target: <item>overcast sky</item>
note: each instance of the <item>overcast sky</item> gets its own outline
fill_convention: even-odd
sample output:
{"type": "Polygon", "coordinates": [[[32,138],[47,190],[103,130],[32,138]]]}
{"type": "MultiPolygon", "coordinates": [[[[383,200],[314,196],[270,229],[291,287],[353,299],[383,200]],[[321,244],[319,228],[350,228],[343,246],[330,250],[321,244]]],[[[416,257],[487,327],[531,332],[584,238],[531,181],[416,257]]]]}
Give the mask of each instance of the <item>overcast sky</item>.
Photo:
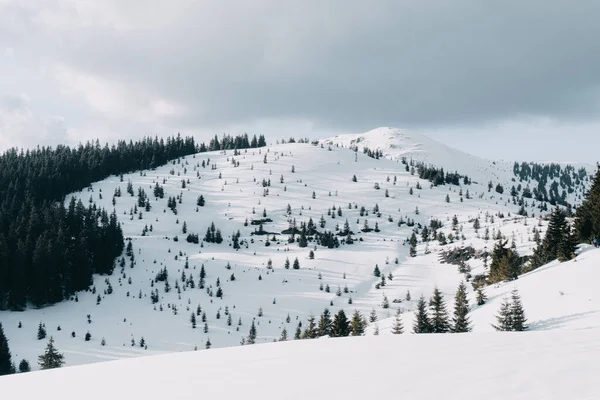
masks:
{"type": "Polygon", "coordinates": [[[314,137],[366,131],[383,125],[415,130],[475,154],[493,158],[597,162],[600,153],[600,0],[523,0],[514,1],[448,0],[168,0],[0,0],[0,148],[78,142],[97,137],[110,143],[118,138],[148,135],[195,134],[201,139],[220,133],[264,133],[268,140],[289,135],[314,137]]]}

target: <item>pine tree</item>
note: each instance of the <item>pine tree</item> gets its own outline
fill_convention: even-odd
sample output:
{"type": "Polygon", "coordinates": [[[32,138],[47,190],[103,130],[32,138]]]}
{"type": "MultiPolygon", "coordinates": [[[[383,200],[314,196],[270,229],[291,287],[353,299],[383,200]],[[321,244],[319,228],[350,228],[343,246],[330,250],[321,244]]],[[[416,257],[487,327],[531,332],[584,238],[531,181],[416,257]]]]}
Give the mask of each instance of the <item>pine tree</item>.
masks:
{"type": "Polygon", "coordinates": [[[589,243],[590,239],[600,238],[600,165],[599,165],[591,186],[589,190],[586,194],[585,199],[576,211],[575,221],[574,225],[579,239],[589,243]]]}
{"type": "Polygon", "coordinates": [[[400,309],[398,309],[395,316],[394,323],[392,327],[392,333],[395,334],[403,334],[404,330],[404,328],[400,309]]]}
{"type": "Polygon", "coordinates": [[[281,335],[279,340],[280,342],[287,341],[288,337],[287,330],[286,328],[283,328],[281,335]]]}
{"type": "Polygon", "coordinates": [[[319,319],[317,330],[318,337],[329,336],[331,335],[332,324],[331,315],[328,309],[326,308],[325,308],[319,319]]]}
{"type": "Polygon", "coordinates": [[[31,371],[31,367],[29,363],[26,359],[22,359],[19,364],[19,373],[24,373],[29,372],[31,371]]]}
{"type": "Polygon", "coordinates": [[[0,376],[14,373],[14,367],[11,356],[10,350],[8,344],[8,340],[5,335],[0,321],[0,376]]]}
{"type": "Polygon", "coordinates": [[[498,331],[512,331],[512,324],[511,305],[508,299],[506,297],[502,303],[498,314],[496,317],[497,322],[496,325],[491,325],[498,331]]]}
{"type": "Polygon", "coordinates": [[[376,322],[378,319],[378,317],[375,309],[373,308],[370,313],[369,318],[369,322],[372,323],[376,322]]]}
{"type": "Polygon", "coordinates": [[[308,323],[306,328],[303,334],[302,339],[312,339],[317,338],[318,333],[316,324],[314,316],[311,313],[308,318],[308,323]]]}
{"type": "Polygon", "coordinates": [[[484,305],[487,299],[487,296],[486,296],[482,285],[478,285],[476,291],[476,297],[477,305],[480,306],[484,305]]]}
{"type": "Polygon", "coordinates": [[[38,327],[38,331],[37,336],[38,340],[42,340],[46,338],[46,330],[44,325],[40,322],[38,327]]]}
{"type": "Polygon", "coordinates": [[[521,300],[517,289],[513,289],[511,296],[510,314],[511,326],[511,331],[522,331],[527,330],[526,319],[525,314],[521,300]]]}
{"type": "Polygon", "coordinates": [[[366,326],[366,322],[364,318],[360,312],[356,311],[352,314],[352,318],[350,323],[350,327],[351,335],[354,336],[361,336],[364,334],[366,326]]]}
{"type": "Polygon", "coordinates": [[[417,334],[422,333],[431,333],[432,329],[431,325],[427,311],[427,304],[425,299],[422,294],[418,301],[417,306],[417,310],[415,314],[415,319],[413,325],[413,332],[417,334]]]}
{"type": "Polygon", "coordinates": [[[332,337],[347,337],[350,333],[350,327],[349,322],[345,313],[342,309],[335,315],[332,326],[332,337]]]}
{"type": "Polygon", "coordinates": [[[58,352],[54,345],[54,341],[51,335],[44,354],[38,357],[38,361],[40,368],[44,370],[46,369],[61,368],[64,364],[64,355],[58,352]]]}
{"type": "Polygon", "coordinates": [[[450,328],[449,320],[446,308],[445,302],[442,295],[440,290],[436,287],[434,290],[433,296],[430,301],[431,317],[431,321],[432,333],[445,333],[449,332],[450,328]]]}
{"type": "Polygon", "coordinates": [[[253,320],[250,328],[248,337],[246,343],[249,344],[255,344],[257,333],[255,325],[254,320],[253,320]]]}
{"type": "Polygon", "coordinates": [[[455,297],[454,313],[453,320],[453,324],[452,331],[456,333],[470,332],[471,330],[470,322],[468,317],[469,307],[467,296],[467,288],[465,283],[461,282],[457,290],[455,297]]]}
{"type": "Polygon", "coordinates": [[[195,329],[196,327],[196,323],[197,323],[196,319],[196,315],[193,311],[191,314],[190,320],[192,327],[192,329],[195,329]]]}

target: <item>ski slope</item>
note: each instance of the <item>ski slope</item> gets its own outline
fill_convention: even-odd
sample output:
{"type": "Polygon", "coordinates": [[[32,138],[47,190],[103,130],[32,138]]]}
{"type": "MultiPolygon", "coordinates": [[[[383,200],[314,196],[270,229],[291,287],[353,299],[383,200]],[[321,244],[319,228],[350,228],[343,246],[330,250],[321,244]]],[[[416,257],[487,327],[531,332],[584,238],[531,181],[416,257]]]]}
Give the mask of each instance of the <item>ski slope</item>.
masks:
{"type": "MultiPolygon", "coordinates": [[[[0,316],[15,362],[25,358],[36,368],[35,362],[46,346],[46,340],[36,340],[38,324],[45,324],[48,336],[52,335],[68,366],[175,352],[204,350],[209,340],[213,349],[238,346],[247,336],[253,320],[258,332],[257,343],[268,343],[279,339],[284,329],[291,340],[300,322],[305,327],[308,316],[317,316],[327,307],[333,314],[343,308],[350,315],[355,309],[367,316],[374,309],[380,321],[369,326],[372,333],[376,326],[385,334],[392,316],[401,308],[407,332],[411,329],[413,309],[420,294],[429,297],[436,286],[443,292],[449,307],[459,282],[465,278],[454,265],[440,263],[438,252],[468,245],[480,251],[493,248],[494,239],[484,240],[483,233],[487,227],[492,238],[497,231],[514,240],[520,254],[531,254],[533,247],[533,226],[544,232],[546,221],[515,216],[518,207],[509,201],[510,195],[487,191],[487,182],[507,172],[493,162],[475,158],[419,136],[385,136],[391,133],[377,129],[362,136],[368,145],[390,139],[400,152],[408,143],[413,152],[450,171],[461,166],[458,173],[481,174],[481,182],[466,186],[433,186],[406,171],[397,158],[376,160],[344,147],[294,143],[244,150],[234,156],[232,151],[202,153],[180,159],[159,168],[106,179],[72,196],[87,204],[91,202],[117,212],[126,237],[131,239],[136,265],[117,266],[111,276],[94,276],[94,292],[80,292],[77,297],[54,306],[17,313],[2,311],[0,316]],[[280,233],[295,219],[298,226],[312,218],[316,225],[323,215],[326,230],[342,229],[347,219],[356,242],[331,249],[311,243],[305,249],[288,242],[289,235],[280,233]],[[458,236],[450,244],[418,243],[416,258],[409,257],[408,239],[414,228],[397,223],[402,219],[427,225],[432,218],[441,220],[443,233],[458,236]],[[185,221],[189,232],[198,234],[201,241],[212,221],[225,237],[224,243],[187,243],[181,227],[185,221]],[[148,194],[152,209],[133,211],[138,199],[125,191],[130,180],[136,195],[140,187],[148,194]],[[244,222],[262,218],[263,210],[271,220],[263,228],[277,238],[266,247],[266,236],[253,234],[258,227],[244,222]],[[165,292],[165,283],[153,281],[162,268],[168,268],[170,291],[165,292]],[[183,196],[176,215],[166,206],[168,197],[183,196]],[[376,289],[375,265],[388,277],[386,286],[376,289]],[[240,230],[242,245],[239,250],[232,249],[230,235],[240,230]],[[151,192],[156,182],[165,188],[164,198],[155,198],[151,192]],[[202,265],[206,272],[206,287],[200,290],[197,285],[202,265]],[[286,258],[292,264],[296,257],[301,265],[298,270],[284,268],[286,258]],[[460,234],[451,231],[452,216],[459,218],[460,234]],[[366,221],[372,229],[377,224],[380,232],[360,232],[366,221]],[[183,284],[182,274],[195,280],[195,287],[183,284]],[[158,288],[160,301],[153,305],[149,297],[158,288]],[[189,321],[200,305],[196,329],[189,321]],[[477,217],[482,222],[479,232],[474,231],[472,221],[477,217]],[[195,201],[202,194],[207,204],[199,208],[195,201]],[[112,205],[113,194],[118,187],[123,192],[112,205]],[[216,298],[217,280],[225,295],[216,298]],[[388,310],[382,307],[384,295],[391,302],[388,310]],[[93,336],[89,342],[83,339],[88,331],[93,336]],[[377,204],[381,215],[372,211],[377,204]],[[138,344],[143,337],[147,348],[138,344]],[[145,226],[153,229],[142,235],[145,226]],[[309,258],[310,249],[314,251],[314,259],[309,258]],[[406,300],[407,290],[413,298],[406,300]]],[[[529,300],[538,294],[522,294],[532,328],[539,329],[573,326],[569,316],[588,312],[599,306],[597,302],[563,303],[562,307],[539,305],[529,310],[529,300]],[[561,324],[547,323],[551,318],[568,321],[561,324]]],[[[514,283],[489,290],[489,303],[473,312],[474,331],[489,331],[502,296],[514,283]]],[[[582,274],[582,281],[575,280],[556,301],[565,301],[578,285],[592,284],[593,277],[582,274]]],[[[594,313],[577,319],[579,328],[600,326],[594,313]]],[[[531,273],[532,287],[545,287],[534,279],[545,275],[545,269],[531,273]]],[[[470,261],[473,274],[484,271],[481,259],[470,261]]],[[[538,214],[534,202],[529,203],[528,212],[538,214]]]]}
{"type": "Polygon", "coordinates": [[[169,398],[181,400],[203,398],[238,399],[242,398],[303,400],[308,398],[353,400],[395,398],[432,400],[437,399],[456,400],[473,399],[499,400],[564,399],[598,399],[597,366],[600,353],[597,330],[574,332],[474,333],[470,334],[385,336],[311,340],[259,345],[148,357],[0,377],[1,392],[11,398],[16,397],[29,399],[47,397],[69,400],[103,400],[109,397],[152,400],[169,398]]]}

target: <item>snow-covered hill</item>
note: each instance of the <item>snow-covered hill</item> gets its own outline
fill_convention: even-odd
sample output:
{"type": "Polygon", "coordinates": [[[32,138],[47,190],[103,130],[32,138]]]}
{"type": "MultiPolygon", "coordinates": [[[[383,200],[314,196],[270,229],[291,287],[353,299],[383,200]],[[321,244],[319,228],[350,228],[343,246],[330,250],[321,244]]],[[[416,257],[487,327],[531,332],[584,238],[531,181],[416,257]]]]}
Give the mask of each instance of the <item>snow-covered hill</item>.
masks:
{"type": "Polygon", "coordinates": [[[67,400],[101,400],[111,397],[134,399],[176,399],[181,400],[203,398],[239,399],[243,398],[303,400],[307,398],[361,400],[370,398],[437,399],[529,400],[534,399],[596,399],[598,394],[597,378],[600,353],[596,331],[583,331],[573,332],[481,333],[446,335],[412,335],[324,339],[249,346],[141,358],[0,377],[1,392],[7,396],[30,399],[47,397],[67,400]]]}
{"type": "MultiPolygon", "coordinates": [[[[325,144],[357,149],[362,152],[365,148],[373,151],[380,150],[385,158],[397,161],[404,159],[422,163],[444,169],[447,172],[457,172],[461,175],[467,175],[473,180],[483,184],[490,182],[502,184],[507,191],[511,186],[516,186],[520,183],[524,186],[530,185],[533,189],[539,182],[530,179],[523,181],[516,179],[514,172],[514,165],[516,161],[520,163],[524,160],[490,160],[473,155],[434,140],[420,133],[391,127],[380,127],[364,133],[354,134],[343,134],[320,141],[325,144]]],[[[597,167],[592,165],[581,163],[554,163],[564,168],[571,167],[577,170],[581,168],[585,169],[588,175],[593,175],[597,167]]],[[[575,205],[585,191],[585,185],[574,188],[575,194],[569,193],[566,200],[575,205]]],[[[560,181],[557,177],[549,179],[545,186],[549,191],[551,183],[560,181]]],[[[545,164],[553,164],[549,162],[545,164]]]]}
{"type": "MultiPolygon", "coordinates": [[[[496,231],[514,240],[521,255],[530,254],[533,248],[533,228],[546,229],[533,200],[526,209],[537,218],[515,216],[518,206],[511,202],[509,193],[489,192],[486,181],[505,174],[509,181],[512,171],[489,161],[476,158],[421,137],[405,136],[413,144],[410,157],[420,154],[423,160],[473,176],[486,175],[482,182],[463,186],[444,185],[434,186],[405,170],[397,157],[407,154],[399,144],[395,158],[377,160],[343,147],[294,143],[244,150],[235,156],[232,151],[203,153],[180,159],[160,168],[106,179],[73,196],[89,204],[116,210],[126,237],[131,239],[133,257],[125,255],[111,276],[95,276],[91,291],[80,293],[70,301],[40,309],[29,309],[22,313],[0,312],[0,317],[15,361],[25,358],[33,364],[46,345],[46,340],[37,340],[38,324],[43,323],[70,365],[205,348],[209,340],[213,348],[236,346],[245,338],[254,319],[260,344],[278,340],[285,329],[289,340],[311,314],[317,316],[327,307],[333,314],[342,308],[349,314],[356,310],[367,316],[374,308],[383,334],[386,330],[386,321],[398,309],[403,309],[406,329],[410,331],[412,310],[419,295],[430,296],[434,286],[441,289],[449,304],[459,282],[465,278],[455,265],[441,263],[439,251],[471,246],[478,251],[491,248],[496,231]],[[291,244],[285,231],[296,222],[297,229],[311,218],[319,231],[341,232],[347,220],[355,243],[344,244],[344,236],[334,235],[341,245],[331,248],[309,241],[307,247],[300,247],[297,234],[291,244]],[[441,222],[449,244],[419,243],[416,258],[410,258],[407,240],[418,225],[429,225],[433,218],[441,222]],[[223,244],[209,243],[202,240],[212,223],[222,232],[223,244]],[[151,208],[137,207],[140,189],[146,193],[151,208]],[[376,265],[386,277],[386,286],[377,288],[380,279],[372,275],[376,265]],[[170,291],[157,275],[166,268],[170,291]],[[240,231],[240,249],[233,249],[233,235],[240,231]],[[153,195],[157,184],[165,190],[163,199],[153,195]],[[188,234],[198,234],[200,243],[187,243],[188,234]],[[202,266],[206,273],[204,289],[199,287],[202,266]],[[476,217],[482,222],[477,233],[472,224],[476,217]],[[196,204],[200,194],[207,201],[203,207],[196,204]],[[452,216],[456,215],[459,224],[452,230],[452,216]],[[176,213],[167,206],[174,198],[176,213]],[[266,235],[258,232],[260,219],[266,235]],[[197,327],[193,328],[190,315],[194,314],[197,327]],[[381,307],[386,297],[391,307],[381,307]],[[483,238],[487,228],[492,239],[483,238]],[[133,195],[126,193],[130,181],[133,195]],[[148,348],[139,346],[142,337],[148,348]],[[88,331],[92,340],[83,340],[88,331]],[[292,268],[298,258],[299,269],[292,268]],[[220,286],[223,297],[217,295],[220,286]]],[[[556,314],[532,311],[529,317],[533,328],[548,326],[544,321],[590,311],[597,303],[576,303],[556,308],[556,314]]],[[[489,330],[503,289],[489,288],[490,303],[472,312],[475,331],[489,330]]],[[[387,137],[385,131],[377,130],[364,135],[365,143],[378,143],[387,137]]],[[[469,261],[474,275],[483,270],[481,258],[469,261]]],[[[574,290],[565,287],[559,300],[565,301],[574,290]]],[[[537,270],[525,279],[543,277],[546,270],[537,270]]],[[[594,319],[585,327],[599,326],[594,319]]],[[[394,140],[405,140],[397,131],[394,140]]],[[[523,293],[526,308],[530,296],[523,293]]],[[[544,283],[533,281],[533,287],[544,283]]]]}
{"type": "Polygon", "coordinates": [[[509,182],[513,175],[513,162],[505,161],[494,161],[481,158],[451,147],[430,138],[422,134],[406,130],[388,127],[382,127],[360,134],[344,134],[323,140],[324,143],[335,144],[349,148],[357,146],[361,150],[366,147],[372,150],[378,149],[383,152],[384,157],[396,160],[404,158],[422,162],[444,168],[448,172],[457,171],[461,174],[469,174],[475,180],[485,184],[491,179],[502,183],[509,182]]]}

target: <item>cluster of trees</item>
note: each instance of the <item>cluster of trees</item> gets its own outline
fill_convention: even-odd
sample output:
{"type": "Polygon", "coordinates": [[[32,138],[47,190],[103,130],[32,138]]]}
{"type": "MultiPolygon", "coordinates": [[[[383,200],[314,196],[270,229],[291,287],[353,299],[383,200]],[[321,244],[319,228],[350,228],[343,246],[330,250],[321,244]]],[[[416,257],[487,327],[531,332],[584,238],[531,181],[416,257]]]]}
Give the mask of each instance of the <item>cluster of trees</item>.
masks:
{"type": "Polygon", "coordinates": [[[433,183],[434,186],[437,186],[446,184],[450,184],[459,186],[461,183],[465,185],[469,185],[472,181],[465,175],[461,175],[457,172],[451,173],[445,173],[443,168],[438,168],[433,166],[427,165],[421,162],[416,164],[416,170],[418,175],[420,179],[425,179],[433,183]]]}
{"type": "Polygon", "coordinates": [[[258,138],[254,134],[251,140],[247,133],[233,137],[229,135],[224,134],[220,141],[217,135],[211,140],[207,147],[203,142],[199,147],[198,152],[224,150],[244,149],[251,148],[257,148],[266,146],[266,139],[262,134],[258,138]]]}
{"type": "Polygon", "coordinates": [[[568,202],[566,201],[567,193],[573,193],[576,187],[580,185],[587,175],[587,171],[582,167],[576,171],[574,167],[570,165],[564,166],[557,164],[548,164],[524,163],[515,163],[513,167],[513,173],[521,182],[530,180],[536,182],[538,186],[533,189],[533,193],[528,189],[528,193],[523,192],[523,197],[530,198],[533,196],[536,200],[548,202],[553,205],[560,205],[567,206],[568,202]],[[555,180],[550,186],[550,191],[546,190],[549,180],[555,180]],[[559,187],[562,189],[559,194],[559,187]]]}
{"type": "Polygon", "coordinates": [[[514,289],[511,294],[510,300],[505,298],[502,304],[498,315],[496,316],[497,324],[492,325],[497,331],[523,331],[528,328],[524,310],[518,291],[514,289]]]}
{"type": "MultiPolygon", "coordinates": [[[[26,359],[23,359],[19,362],[18,369],[13,362],[11,353],[8,344],[8,340],[5,336],[2,325],[0,322],[0,376],[5,375],[13,374],[17,372],[21,373],[30,372],[32,368],[26,359]]],[[[41,369],[49,369],[62,367],[64,364],[64,355],[58,352],[54,345],[54,341],[51,336],[44,353],[38,357],[38,362],[41,369]]]]}
{"type": "MultiPolygon", "coordinates": [[[[29,303],[38,306],[55,303],[69,297],[76,291],[88,288],[93,273],[112,273],[114,259],[123,251],[122,231],[115,215],[96,207],[91,196],[89,208],[77,201],[65,208],[64,201],[67,194],[87,188],[91,192],[90,184],[112,175],[121,175],[135,170],[156,168],[171,159],[215,148],[217,143],[197,145],[192,137],[183,138],[179,135],[165,139],[145,138],[135,142],[120,141],[114,146],[101,146],[98,141],[85,143],[74,148],[66,146],[44,147],[26,151],[11,149],[0,155],[0,309],[23,310],[29,303]]],[[[219,141],[219,148],[266,146],[265,137],[249,140],[246,134],[235,138],[228,136],[219,141]]],[[[148,208],[149,204],[146,192],[139,191],[139,205],[148,208]]],[[[158,197],[165,196],[161,186],[156,184],[152,193],[158,197]]]]}
{"type": "Polygon", "coordinates": [[[422,295],[417,302],[417,308],[413,325],[413,333],[450,333],[448,332],[460,333],[472,331],[469,318],[468,319],[469,306],[466,292],[467,288],[465,283],[461,282],[456,292],[453,317],[451,319],[448,314],[443,296],[438,288],[435,288],[433,295],[430,299],[428,304],[422,295]]]}
{"type": "Polygon", "coordinates": [[[556,207],[551,214],[549,224],[544,238],[535,250],[531,260],[531,269],[537,268],[558,258],[561,261],[566,261],[575,257],[575,252],[578,241],[577,235],[575,230],[571,228],[566,219],[566,215],[560,208],[556,207]]]}

